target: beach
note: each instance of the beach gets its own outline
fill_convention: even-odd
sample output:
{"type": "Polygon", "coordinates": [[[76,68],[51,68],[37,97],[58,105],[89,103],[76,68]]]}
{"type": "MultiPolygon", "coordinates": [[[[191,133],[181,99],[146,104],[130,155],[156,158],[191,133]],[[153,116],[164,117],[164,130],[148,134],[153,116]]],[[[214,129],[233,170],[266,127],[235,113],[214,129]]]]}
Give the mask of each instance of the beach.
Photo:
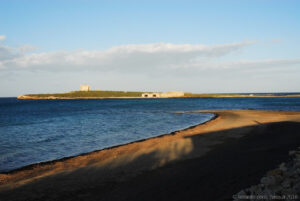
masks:
{"type": "Polygon", "coordinates": [[[6,173],[0,174],[0,198],[4,200],[221,200],[232,199],[232,195],[247,187],[257,183],[266,171],[274,168],[280,163],[288,160],[288,152],[300,146],[300,112],[247,110],[215,110],[204,111],[193,111],[195,112],[214,113],[215,117],[206,123],[183,130],[160,136],[77,156],[28,166],[6,173]]]}

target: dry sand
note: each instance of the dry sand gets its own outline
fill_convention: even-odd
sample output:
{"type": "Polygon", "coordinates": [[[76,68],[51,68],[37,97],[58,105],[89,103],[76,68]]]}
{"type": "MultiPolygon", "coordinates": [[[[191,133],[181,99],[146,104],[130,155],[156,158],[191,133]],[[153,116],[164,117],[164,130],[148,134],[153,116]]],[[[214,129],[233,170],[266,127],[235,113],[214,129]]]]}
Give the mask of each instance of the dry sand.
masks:
{"type": "Polygon", "coordinates": [[[0,200],[146,200],[230,200],[232,195],[240,190],[258,182],[265,172],[276,167],[280,163],[288,160],[288,151],[294,149],[300,145],[300,112],[241,110],[234,111],[195,111],[199,112],[216,113],[216,118],[203,124],[181,131],[108,149],[97,151],[83,155],[40,164],[31,165],[5,174],[0,174],[0,200]]]}

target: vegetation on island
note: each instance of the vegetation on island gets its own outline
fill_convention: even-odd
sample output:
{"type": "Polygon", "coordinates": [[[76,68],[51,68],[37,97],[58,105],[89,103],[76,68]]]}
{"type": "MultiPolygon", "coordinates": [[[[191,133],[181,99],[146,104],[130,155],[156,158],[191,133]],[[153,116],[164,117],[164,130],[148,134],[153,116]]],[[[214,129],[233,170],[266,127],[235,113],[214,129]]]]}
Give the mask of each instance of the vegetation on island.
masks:
{"type": "MultiPolygon", "coordinates": [[[[150,92],[138,92],[128,91],[130,92],[124,91],[107,91],[94,90],[90,91],[75,91],[64,93],[42,94],[29,94],[17,97],[19,98],[17,99],[95,99],[100,98],[98,99],[105,98],[142,98],[142,94],[145,93],[152,93],[150,92]]],[[[175,98],[232,98],[255,97],[300,97],[300,94],[224,94],[200,94],[188,93],[184,93],[184,96],[178,97],[175,98]]]]}
{"type": "Polygon", "coordinates": [[[64,93],[45,94],[29,94],[24,96],[37,97],[45,98],[48,97],[67,98],[102,98],[115,97],[113,98],[122,97],[141,97],[141,96],[143,92],[136,92],[118,91],[98,91],[95,90],[91,91],[75,91],[64,93]]]}
{"type": "MultiPolygon", "coordinates": [[[[198,98],[196,97],[202,98],[200,97],[205,98],[211,98],[226,97],[244,97],[245,95],[239,94],[197,94],[189,93],[185,93],[184,97],[193,97],[198,98]]],[[[246,96],[250,96],[248,95],[246,95],[246,96]]]]}
{"type": "Polygon", "coordinates": [[[253,93],[255,94],[247,93],[235,93],[229,94],[224,93],[208,94],[201,94],[185,93],[184,97],[197,98],[234,98],[257,97],[294,97],[300,97],[300,93],[294,93],[290,94],[286,93],[287,94],[275,93],[253,93]]]}

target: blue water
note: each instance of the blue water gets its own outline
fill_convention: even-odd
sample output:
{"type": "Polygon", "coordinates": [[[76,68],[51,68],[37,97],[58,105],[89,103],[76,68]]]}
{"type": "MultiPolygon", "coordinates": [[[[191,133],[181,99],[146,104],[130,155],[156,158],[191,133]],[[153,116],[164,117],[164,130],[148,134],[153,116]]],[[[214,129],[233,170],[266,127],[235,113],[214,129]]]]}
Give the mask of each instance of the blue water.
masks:
{"type": "Polygon", "coordinates": [[[0,98],[0,172],[8,171],[17,168],[34,163],[62,158],[101,149],[112,146],[126,143],[167,133],[192,126],[206,121],[214,116],[211,114],[202,114],[192,113],[178,114],[177,112],[196,110],[221,109],[251,109],[274,110],[289,110],[300,111],[300,98],[217,98],[219,99],[207,98],[165,99],[115,99],[93,100],[18,100],[14,98],[0,98]]]}

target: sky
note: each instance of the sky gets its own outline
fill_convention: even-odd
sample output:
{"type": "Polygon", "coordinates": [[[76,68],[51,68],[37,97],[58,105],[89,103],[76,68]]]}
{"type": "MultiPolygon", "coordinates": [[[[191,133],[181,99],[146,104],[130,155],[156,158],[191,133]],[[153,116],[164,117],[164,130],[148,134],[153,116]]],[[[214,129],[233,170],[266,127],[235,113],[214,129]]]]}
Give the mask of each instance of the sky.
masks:
{"type": "Polygon", "coordinates": [[[13,97],[23,94],[64,92],[78,90],[81,84],[89,84],[93,90],[156,91],[181,91],[199,93],[241,93],[264,92],[300,92],[300,1],[282,0],[188,1],[146,0],[134,1],[50,0],[0,0],[0,97],[13,97]]]}

